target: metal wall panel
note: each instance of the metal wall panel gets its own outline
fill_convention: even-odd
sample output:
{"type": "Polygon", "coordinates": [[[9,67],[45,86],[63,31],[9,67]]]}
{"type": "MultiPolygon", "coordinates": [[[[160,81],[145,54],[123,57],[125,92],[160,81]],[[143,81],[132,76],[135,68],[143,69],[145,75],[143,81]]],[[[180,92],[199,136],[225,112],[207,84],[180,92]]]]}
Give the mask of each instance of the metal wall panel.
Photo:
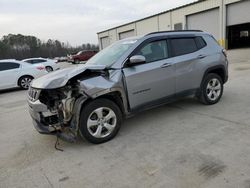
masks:
{"type": "Polygon", "coordinates": [[[101,49],[103,49],[110,45],[109,37],[103,37],[100,39],[101,43],[101,49]]]}
{"type": "Polygon", "coordinates": [[[135,34],[134,30],[130,30],[130,31],[119,33],[119,40],[125,39],[126,38],[135,36],[135,34]]]}
{"type": "Polygon", "coordinates": [[[201,13],[194,14],[187,16],[187,28],[190,29],[198,30],[202,30],[211,34],[217,39],[219,39],[219,22],[220,24],[219,17],[219,9],[217,8],[215,9],[210,10],[203,12],[199,12],[201,13]]]}
{"type": "Polygon", "coordinates": [[[227,7],[227,26],[236,25],[245,23],[249,23],[250,21],[250,1],[241,1],[243,2],[232,3],[234,4],[229,4],[227,7]]]}
{"type": "Polygon", "coordinates": [[[158,21],[158,16],[153,16],[155,17],[150,18],[137,22],[136,21],[136,25],[137,35],[142,35],[147,34],[153,32],[155,32],[159,30],[158,21]]]}
{"type": "Polygon", "coordinates": [[[181,23],[176,23],[178,24],[174,24],[174,30],[183,30],[183,24],[181,23]]]}

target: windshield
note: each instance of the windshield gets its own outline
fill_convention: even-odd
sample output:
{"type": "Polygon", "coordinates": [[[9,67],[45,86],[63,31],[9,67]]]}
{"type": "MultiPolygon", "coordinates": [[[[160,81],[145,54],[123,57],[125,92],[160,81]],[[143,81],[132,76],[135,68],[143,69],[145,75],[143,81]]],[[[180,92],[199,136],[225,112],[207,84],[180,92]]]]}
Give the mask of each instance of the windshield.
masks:
{"type": "Polygon", "coordinates": [[[81,55],[82,51],[80,51],[75,55],[81,55]]]}
{"type": "Polygon", "coordinates": [[[87,63],[89,65],[104,65],[109,66],[116,62],[137,40],[127,40],[125,41],[121,41],[117,42],[106,48],[101,51],[91,58],[87,63]]]}

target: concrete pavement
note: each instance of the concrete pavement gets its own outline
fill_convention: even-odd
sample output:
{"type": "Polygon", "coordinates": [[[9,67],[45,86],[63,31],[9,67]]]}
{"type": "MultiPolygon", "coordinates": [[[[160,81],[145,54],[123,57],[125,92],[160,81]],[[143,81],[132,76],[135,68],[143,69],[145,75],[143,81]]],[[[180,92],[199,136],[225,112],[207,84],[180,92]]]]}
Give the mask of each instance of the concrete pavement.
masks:
{"type": "Polygon", "coordinates": [[[206,106],[191,98],[187,98],[169,105],[147,111],[125,121],[117,137],[111,141],[100,145],[93,145],[81,140],[74,144],[60,141],[60,147],[65,150],[61,152],[54,149],[56,138],[52,136],[39,135],[34,129],[28,111],[26,100],[26,91],[18,90],[7,91],[0,93],[0,187],[21,187],[25,188],[32,187],[89,187],[112,188],[139,187],[204,188],[250,188],[250,81],[250,49],[229,51],[230,67],[230,76],[229,81],[225,86],[224,95],[220,103],[212,106],[206,106]]]}

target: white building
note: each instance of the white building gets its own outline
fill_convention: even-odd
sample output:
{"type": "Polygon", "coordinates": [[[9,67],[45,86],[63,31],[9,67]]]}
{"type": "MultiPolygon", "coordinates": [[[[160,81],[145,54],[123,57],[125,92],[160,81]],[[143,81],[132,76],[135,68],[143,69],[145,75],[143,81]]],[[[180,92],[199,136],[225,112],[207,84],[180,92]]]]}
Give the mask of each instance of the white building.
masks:
{"type": "Polygon", "coordinates": [[[141,19],[99,32],[98,36],[100,48],[102,49],[116,41],[128,37],[142,35],[152,32],[160,31],[177,30],[189,29],[198,30],[202,30],[211,33],[218,41],[223,46],[230,49],[235,48],[250,47],[250,0],[201,0],[193,3],[182,6],[141,19]]]}

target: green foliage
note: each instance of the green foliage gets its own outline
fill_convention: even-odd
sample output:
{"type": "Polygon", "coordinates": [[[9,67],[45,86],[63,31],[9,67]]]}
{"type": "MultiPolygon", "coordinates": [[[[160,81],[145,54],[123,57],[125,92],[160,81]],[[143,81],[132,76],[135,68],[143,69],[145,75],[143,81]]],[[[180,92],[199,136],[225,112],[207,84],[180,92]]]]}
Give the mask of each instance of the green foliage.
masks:
{"type": "Polygon", "coordinates": [[[75,53],[81,50],[97,50],[99,49],[98,45],[92,44],[84,44],[78,47],[73,47],[58,40],[54,40],[50,39],[48,41],[44,42],[34,36],[26,36],[19,34],[15,35],[13,34],[10,34],[3,36],[1,40],[0,41],[0,59],[4,59],[8,58],[15,59],[23,59],[31,57],[42,57],[49,58],[60,57],[65,56],[69,54],[75,53]]]}

